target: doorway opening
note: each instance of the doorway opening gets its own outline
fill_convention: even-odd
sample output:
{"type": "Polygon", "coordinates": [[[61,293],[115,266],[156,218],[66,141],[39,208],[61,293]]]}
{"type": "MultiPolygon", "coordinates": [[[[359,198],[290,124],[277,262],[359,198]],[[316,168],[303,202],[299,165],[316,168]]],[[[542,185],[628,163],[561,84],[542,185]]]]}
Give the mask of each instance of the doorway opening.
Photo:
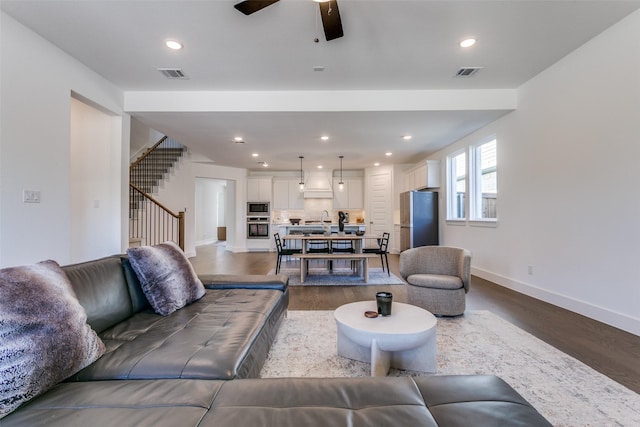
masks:
{"type": "Polygon", "coordinates": [[[196,177],[195,182],[195,245],[198,246],[209,244],[226,245],[227,239],[228,213],[229,200],[227,196],[229,189],[229,182],[226,180],[196,177]]]}

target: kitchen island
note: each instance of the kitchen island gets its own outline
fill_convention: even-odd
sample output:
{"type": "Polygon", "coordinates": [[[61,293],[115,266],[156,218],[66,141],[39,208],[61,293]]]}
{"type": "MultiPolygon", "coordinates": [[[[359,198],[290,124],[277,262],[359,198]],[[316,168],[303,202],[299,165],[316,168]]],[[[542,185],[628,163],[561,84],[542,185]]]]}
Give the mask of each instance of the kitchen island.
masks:
{"type": "MultiPolygon", "coordinates": [[[[273,229],[279,229],[280,237],[294,234],[323,234],[327,233],[332,234],[337,234],[339,230],[339,225],[336,223],[323,223],[319,221],[317,222],[295,225],[289,223],[283,224],[273,224],[273,229]]],[[[366,227],[364,223],[346,223],[344,227],[345,234],[354,234],[359,231],[361,232],[365,232],[366,227]]],[[[301,249],[301,243],[299,240],[287,242],[287,247],[301,249]]]]}

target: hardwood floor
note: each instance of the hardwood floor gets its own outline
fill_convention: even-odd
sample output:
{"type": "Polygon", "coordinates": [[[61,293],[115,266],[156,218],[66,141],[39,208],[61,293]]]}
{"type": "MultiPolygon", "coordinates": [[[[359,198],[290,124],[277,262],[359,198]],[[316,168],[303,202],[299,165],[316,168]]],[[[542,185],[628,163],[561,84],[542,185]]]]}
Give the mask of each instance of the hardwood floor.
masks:
{"type": "MultiPolygon", "coordinates": [[[[467,297],[467,310],[488,310],[553,346],[579,360],[637,393],[640,392],[640,337],[623,331],[555,306],[505,288],[474,276],[467,297]]],[[[226,251],[223,245],[212,245],[197,247],[197,256],[190,259],[197,273],[244,274],[265,274],[275,266],[276,253],[233,253],[226,251]]],[[[389,290],[389,286],[307,287],[290,287],[290,310],[330,310],[346,303],[374,298],[375,293],[380,290],[389,290]]],[[[406,292],[403,286],[394,286],[392,290],[395,301],[406,302],[406,292]]],[[[389,255],[390,271],[399,277],[398,264],[399,255],[389,255]]],[[[371,261],[371,266],[380,267],[380,260],[371,261]]]]}

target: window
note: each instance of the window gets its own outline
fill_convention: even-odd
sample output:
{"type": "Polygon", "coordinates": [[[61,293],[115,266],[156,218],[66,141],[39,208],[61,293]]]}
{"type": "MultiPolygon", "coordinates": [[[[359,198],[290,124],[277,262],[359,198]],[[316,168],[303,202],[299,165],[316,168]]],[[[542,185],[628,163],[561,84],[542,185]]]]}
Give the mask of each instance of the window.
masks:
{"type": "Polygon", "coordinates": [[[466,154],[464,150],[453,154],[447,157],[448,204],[447,211],[447,219],[455,220],[466,218],[466,212],[465,208],[466,200],[466,187],[467,181],[466,154]]]}
{"type": "Polygon", "coordinates": [[[471,152],[473,159],[472,167],[471,200],[470,206],[472,220],[495,220],[497,217],[496,202],[497,198],[497,172],[496,139],[492,137],[489,141],[486,140],[474,146],[471,152]]]}

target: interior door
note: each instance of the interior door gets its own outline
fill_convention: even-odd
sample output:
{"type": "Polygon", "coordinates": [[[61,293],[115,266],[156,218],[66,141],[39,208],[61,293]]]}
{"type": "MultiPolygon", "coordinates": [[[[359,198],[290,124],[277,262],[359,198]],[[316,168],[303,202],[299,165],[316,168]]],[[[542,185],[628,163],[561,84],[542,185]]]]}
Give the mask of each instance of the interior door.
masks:
{"type": "MultiPolygon", "coordinates": [[[[367,180],[367,209],[366,213],[368,222],[367,233],[381,236],[385,232],[389,232],[393,238],[392,212],[393,206],[391,178],[392,178],[390,170],[381,170],[369,174],[367,180]]],[[[368,246],[375,246],[375,240],[367,243],[368,246]]],[[[393,246],[390,241],[389,246],[393,246]]]]}

